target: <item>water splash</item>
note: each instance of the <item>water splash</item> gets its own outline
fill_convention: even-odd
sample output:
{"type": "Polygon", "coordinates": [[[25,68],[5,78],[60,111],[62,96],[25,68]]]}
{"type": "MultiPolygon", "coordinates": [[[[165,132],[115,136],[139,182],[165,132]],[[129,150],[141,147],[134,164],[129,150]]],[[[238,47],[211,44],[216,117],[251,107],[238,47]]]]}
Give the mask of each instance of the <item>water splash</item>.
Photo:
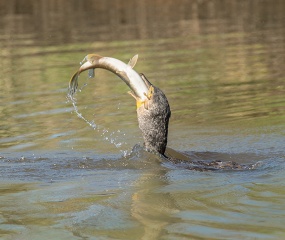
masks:
{"type": "MultiPolygon", "coordinates": [[[[107,128],[105,128],[96,124],[94,120],[89,120],[82,115],[79,111],[77,104],[76,98],[74,98],[73,94],[68,93],[67,98],[68,102],[71,102],[73,106],[74,110],[74,111],[78,117],[86,122],[92,129],[98,131],[96,132],[101,133],[100,135],[104,141],[106,141],[114,145],[118,150],[119,148],[121,153],[125,158],[129,153],[129,150],[124,149],[126,150],[121,149],[122,147],[127,145],[127,143],[123,141],[120,140],[123,139],[126,134],[121,132],[120,130],[115,131],[111,131],[107,128]]],[[[86,82],[83,86],[83,87],[79,89],[79,92],[81,92],[82,88],[86,86],[88,86],[86,82]]]]}

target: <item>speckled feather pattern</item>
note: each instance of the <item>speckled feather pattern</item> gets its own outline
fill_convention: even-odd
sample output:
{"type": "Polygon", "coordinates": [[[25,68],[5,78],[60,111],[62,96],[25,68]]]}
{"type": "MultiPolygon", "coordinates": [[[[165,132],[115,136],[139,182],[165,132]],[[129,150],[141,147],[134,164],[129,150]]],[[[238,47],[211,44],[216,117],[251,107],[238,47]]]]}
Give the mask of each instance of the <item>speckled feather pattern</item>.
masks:
{"type": "Polygon", "coordinates": [[[143,105],[137,109],[137,114],[139,126],[142,132],[146,149],[150,151],[156,151],[162,154],[164,154],[166,147],[167,143],[168,127],[169,119],[171,115],[170,107],[167,99],[164,93],[157,87],[153,86],[154,88],[154,93],[152,97],[148,102],[148,106],[146,109],[143,105]]]}

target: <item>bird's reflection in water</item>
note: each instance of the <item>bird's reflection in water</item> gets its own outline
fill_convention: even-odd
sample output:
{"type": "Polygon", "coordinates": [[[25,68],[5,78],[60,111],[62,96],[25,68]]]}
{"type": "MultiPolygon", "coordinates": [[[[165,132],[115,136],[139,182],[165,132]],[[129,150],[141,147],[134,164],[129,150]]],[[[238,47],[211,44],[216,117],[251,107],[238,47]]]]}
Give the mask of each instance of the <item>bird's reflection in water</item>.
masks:
{"type": "Polygon", "coordinates": [[[149,172],[142,175],[140,179],[138,179],[136,186],[137,189],[132,196],[132,200],[131,213],[136,220],[142,224],[144,231],[142,239],[148,240],[152,239],[156,239],[160,236],[163,229],[171,222],[173,214],[179,211],[176,205],[174,200],[169,193],[156,192],[156,190],[161,188],[167,185],[167,179],[164,177],[166,173],[163,169],[159,172],[149,172]]]}
{"type": "Polygon", "coordinates": [[[143,235],[140,239],[147,240],[158,239],[167,225],[173,222],[173,214],[179,211],[175,201],[168,192],[159,191],[169,184],[167,176],[169,169],[165,168],[161,162],[161,157],[144,151],[142,147],[136,146],[136,154],[140,154],[140,157],[136,160],[143,159],[149,162],[148,167],[136,182],[134,188],[134,193],[132,194],[131,215],[142,225],[143,231],[143,235]]]}

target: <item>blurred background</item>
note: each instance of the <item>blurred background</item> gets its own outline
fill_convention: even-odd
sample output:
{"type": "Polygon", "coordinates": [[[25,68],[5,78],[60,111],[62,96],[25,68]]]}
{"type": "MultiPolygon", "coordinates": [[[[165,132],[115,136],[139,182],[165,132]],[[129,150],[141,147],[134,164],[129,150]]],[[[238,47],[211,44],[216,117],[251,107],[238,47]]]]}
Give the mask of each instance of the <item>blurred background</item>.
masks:
{"type": "Polygon", "coordinates": [[[285,215],[285,147],[285,0],[279,0],[67,0],[0,0],[0,232],[0,239],[27,239],[31,240],[46,239],[131,239],[285,239],[284,219],[285,215]],[[127,63],[136,54],[140,54],[135,70],[144,73],[153,84],[164,91],[170,103],[172,114],[170,121],[168,146],[196,159],[214,161],[235,161],[253,166],[251,170],[202,172],[186,170],[184,165],[173,164],[138,149],[132,150],[134,145],[143,143],[137,122],[135,100],[127,94],[128,88],[116,75],[97,68],[94,79],[89,79],[87,73],[81,73],[79,81],[79,88],[74,105],[67,97],[69,80],[85,56],[90,53],[117,58],[127,63]]]}
{"type": "MultiPolygon", "coordinates": [[[[238,1],[233,0],[229,2],[224,0],[215,1],[207,0],[182,0],[178,3],[170,0],[163,1],[159,0],[144,0],[140,1],[120,0],[95,1],[89,0],[80,1],[72,0],[68,1],[60,0],[39,1],[31,0],[22,1],[18,0],[6,1],[1,0],[1,43],[9,45],[9,40],[18,41],[25,45],[39,45],[79,43],[99,41],[110,41],[186,37],[192,37],[196,35],[240,32],[241,33],[249,33],[256,32],[271,28],[280,33],[284,30],[283,16],[284,12],[284,2],[280,0],[272,2],[268,0],[238,1]]],[[[270,44],[269,36],[264,36],[265,40],[270,44]]]]}

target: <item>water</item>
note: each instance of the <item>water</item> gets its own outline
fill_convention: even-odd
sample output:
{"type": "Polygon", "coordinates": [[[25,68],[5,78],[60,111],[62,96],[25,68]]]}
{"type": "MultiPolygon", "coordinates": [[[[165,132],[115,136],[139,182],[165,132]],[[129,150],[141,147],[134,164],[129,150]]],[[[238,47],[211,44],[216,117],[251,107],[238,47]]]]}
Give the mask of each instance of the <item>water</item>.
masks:
{"type": "Polygon", "coordinates": [[[232,1],[228,3],[209,1],[183,1],[178,5],[171,1],[122,1],[100,1],[68,2],[54,1],[40,2],[31,0],[24,3],[18,1],[0,2],[0,62],[1,66],[0,125],[0,239],[283,239],[285,235],[284,221],[285,217],[285,150],[284,112],[285,75],[284,66],[285,46],[284,1],[276,1],[274,5],[269,1],[232,1]],[[136,53],[140,55],[134,70],[144,73],[152,83],[164,91],[170,103],[172,114],[170,121],[168,152],[174,154],[171,149],[181,152],[180,158],[189,158],[208,161],[217,160],[224,162],[233,161],[255,167],[250,170],[190,171],[182,164],[173,164],[142,150],[140,146],[143,142],[137,123],[134,99],[126,93],[129,89],[117,76],[103,70],[96,70],[94,79],[88,77],[88,72],[81,74],[75,106],[67,97],[68,82],[73,73],[77,70],[83,57],[90,52],[117,58],[127,63],[136,53]]]}

